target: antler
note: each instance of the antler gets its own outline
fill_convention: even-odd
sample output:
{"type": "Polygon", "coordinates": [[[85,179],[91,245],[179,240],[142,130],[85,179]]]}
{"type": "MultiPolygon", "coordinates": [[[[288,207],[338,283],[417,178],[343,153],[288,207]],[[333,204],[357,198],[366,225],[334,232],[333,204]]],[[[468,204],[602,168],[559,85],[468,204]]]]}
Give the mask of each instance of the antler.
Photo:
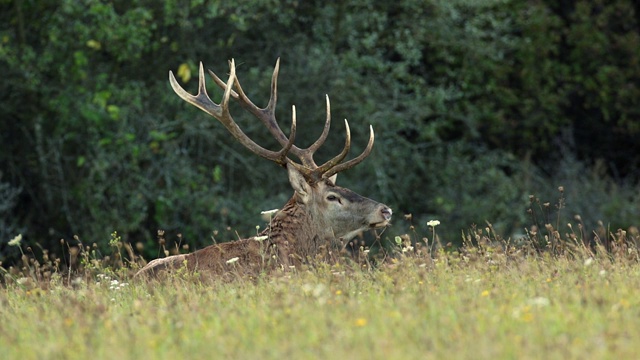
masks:
{"type": "Polygon", "coordinates": [[[290,136],[286,136],[279,126],[276,119],[275,110],[277,99],[277,81],[279,70],[280,59],[277,60],[272,76],[270,100],[265,108],[259,108],[248,98],[241,86],[236,74],[235,62],[232,58],[230,62],[230,75],[226,83],[209,69],[209,73],[218,86],[224,90],[224,94],[220,104],[215,103],[207,96],[202,62],[199,68],[199,84],[197,96],[187,93],[179,84],[170,70],[169,78],[172,88],[182,99],[206,112],[221,122],[234,137],[244,146],[257,155],[275,162],[282,166],[293,166],[307,178],[316,181],[353,167],[364,160],[371,152],[374,142],[374,134],[373,129],[370,125],[370,136],[368,145],[359,156],[343,163],[350,149],[351,139],[349,125],[345,118],[346,136],[345,146],[339,154],[322,165],[318,166],[313,159],[313,155],[324,143],[328,135],[331,121],[329,96],[326,96],[326,121],[321,135],[312,145],[305,149],[301,149],[293,144],[296,131],[296,115],[295,106],[292,107],[292,122],[290,136]],[[236,100],[239,104],[262,122],[283,148],[278,151],[272,151],[264,148],[254,142],[240,129],[233,119],[229,111],[229,98],[236,100]],[[299,159],[301,163],[296,163],[287,156],[290,152],[299,159]]]}

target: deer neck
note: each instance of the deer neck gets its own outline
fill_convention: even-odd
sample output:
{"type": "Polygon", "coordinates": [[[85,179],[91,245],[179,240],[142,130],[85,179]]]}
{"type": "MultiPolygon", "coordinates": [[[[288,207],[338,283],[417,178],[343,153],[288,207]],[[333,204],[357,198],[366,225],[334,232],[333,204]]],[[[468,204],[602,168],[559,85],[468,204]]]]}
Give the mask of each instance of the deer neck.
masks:
{"type": "Polygon", "coordinates": [[[319,247],[323,245],[328,239],[321,234],[318,224],[314,224],[314,216],[304,205],[298,202],[294,195],[273,218],[268,226],[261,234],[269,237],[269,242],[278,246],[286,246],[290,252],[303,258],[308,256],[313,257],[318,253],[319,247]]]}

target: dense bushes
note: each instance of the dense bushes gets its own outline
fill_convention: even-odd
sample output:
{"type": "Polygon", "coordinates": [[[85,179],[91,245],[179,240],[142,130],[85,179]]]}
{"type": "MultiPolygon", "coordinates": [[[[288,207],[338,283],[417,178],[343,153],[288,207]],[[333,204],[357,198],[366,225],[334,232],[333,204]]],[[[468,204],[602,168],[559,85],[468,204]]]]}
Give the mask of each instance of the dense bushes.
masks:
{"type": "MultiPolygon", "coordinates": [[[[392,206],[398,214],[413,212],[416,226],[433,217],[443,222],[441,235],[456,243],[461,229],[490,220],[507,236],[524,228],[529,221],[525,212],[529,193],[548,194],[559,185],[577,184],[575,192],[567,192],[567,213],[584,212],[583,221],[594,228],[598,219],[625,226],[639,214],[633,188],[638,177],[640,149],[634,140],[639,133],[640,27],[637,5],[631,1],[415,1],[379,2],[251,1],[232,3],[213,1],[0,1],[0,62],[5,72],[0,88],[1,181],[21,193],[7,192],[0,205],[8,204],[0,241],[0,260],[6,257],[7,230],[24,232],[26,241],[48,247],[77,233],[87,243],[106,244],[113,229],[129,241],[152,244],[158,227],[182,235],[197,248],[209,242],[210,231],[230,225],[246,236],[262,223],[258,212],[283,204],[290,192],[283,171],[238,147],[216,122],[181,102],[168,87],[167,71],[180,69],[181,82],[193,91],[198,60],[222,76],[227,72],[226,59],[235,58],[244,87],[258,104],[266,104],[272,67],[281,56],[279,118],[284,127],[289,123],[291,104],[298,106],[300,144],[309,143],[319,133],[324,117],[324,93],[331,95],[333,119],[349,118],[357,151],[365,145],[367,124],[371,123],[377,132],[375,151],[365,163],[341,176],[340,183],[392,206]]],[[[260,144],[275,145],[263,129],[236,108],[236,119],[260,144]]],[[[327,156],[344,141],[342,124],[335,120],[332,137],[321,155],[327,156]]],[[[398,215],[394,231],[401,231],[403,222],[398,215]]],[[[221,93],[210,87],[214,98],[221,93]]]]}

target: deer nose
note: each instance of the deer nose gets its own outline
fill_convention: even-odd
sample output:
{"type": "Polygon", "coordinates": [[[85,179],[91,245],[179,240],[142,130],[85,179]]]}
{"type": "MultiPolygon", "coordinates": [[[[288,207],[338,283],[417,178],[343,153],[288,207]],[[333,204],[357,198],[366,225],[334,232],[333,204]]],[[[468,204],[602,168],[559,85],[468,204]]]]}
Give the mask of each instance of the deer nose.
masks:
{"type": "Polygon", "coordinates": [[[392,216],[392,211],[390,208],[385,206],[381,209],[381,213],[384,219],[386,220],[390,220],[392,216]]]}

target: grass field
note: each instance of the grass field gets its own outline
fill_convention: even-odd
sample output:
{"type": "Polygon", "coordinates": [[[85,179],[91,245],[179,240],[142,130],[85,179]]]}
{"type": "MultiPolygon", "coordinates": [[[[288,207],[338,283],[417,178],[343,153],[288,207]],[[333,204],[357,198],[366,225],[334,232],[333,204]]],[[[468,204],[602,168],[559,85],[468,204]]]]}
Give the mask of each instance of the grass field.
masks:
{"type": "Polygon", "coordinates": [[[187,274],[158,282],[147,283],[132,280],[125,269],[95,268],[76,278],[53,274],[50,281],[37,283],[31,278],[5,274],[5,286],[0,289],[0,347],[3,359],[198,359],[203,358],[258,359],[303,359],[307,358],[358,359],[635,359],[640,352],[640,271],[636,247],[622,247],[616,254],[598,255],[584,247],[576,246],[570,251],[536,252],[529,249],[501,246],[468,246],[460,251],[440,252],[433,256],[403,255],[401,251],[375,269],[354,265],[323,265],[310,269],[230,282],[202,281],[187,274]]]}

